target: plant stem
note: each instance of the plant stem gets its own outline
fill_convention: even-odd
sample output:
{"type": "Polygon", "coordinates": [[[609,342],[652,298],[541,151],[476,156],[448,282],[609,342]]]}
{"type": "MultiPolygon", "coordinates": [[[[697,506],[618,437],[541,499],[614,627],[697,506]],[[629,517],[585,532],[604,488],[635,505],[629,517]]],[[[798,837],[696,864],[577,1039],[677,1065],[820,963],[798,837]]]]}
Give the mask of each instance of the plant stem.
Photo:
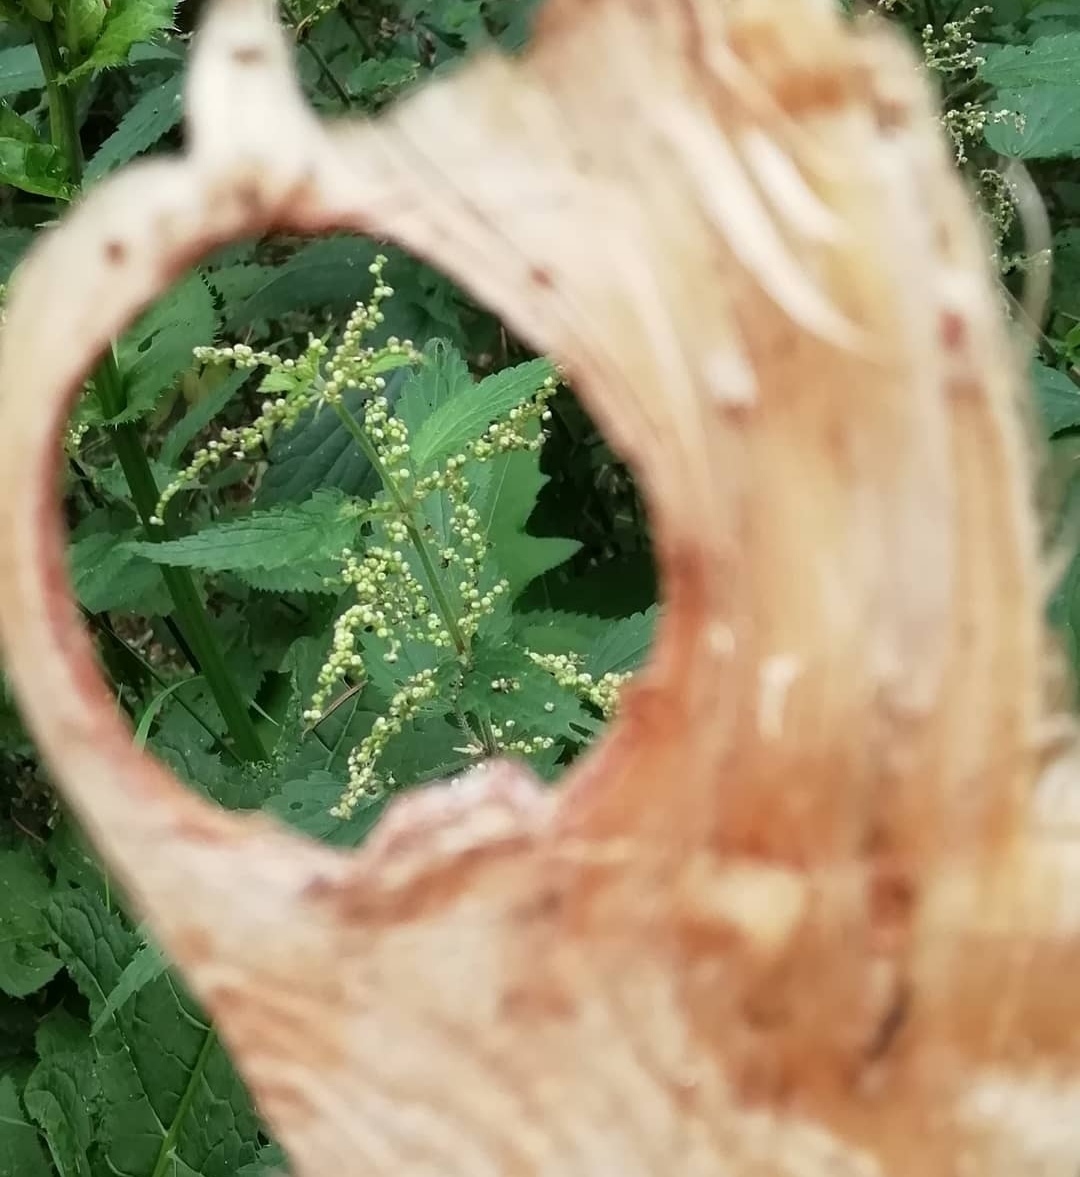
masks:
{"type": "MultiPolygon", "coordinates": [[[[192,656],[193,668],[203,675],[217,703],[238,755],[245,760],[259,761],[267,758],[253,721],[228,668],[222,647],[216,636],[191,574],[186,569],[163,566],[159,569],[173,602],[178,626],[192,656]]],[[[82,180],[83,157],[71,91],[60,82],[62,64],[53,24],[35,20],[31,22],[34,42],[46,81],[52,142],[65,154],[73,183],[78,185],[82,180]]],[[[117,424],[111,431],[114,448],[148,539],[154,541],[176,537],[173,526],[154,527],[149,521],[156,511],[159,491],[137,429],[131,421],[117,424]]],[[[110,346],[92,377],[104,416],[117,417],[126,406],[126,396],[115,354],[110,346]]]]}
{"type": "Polygon", "coordinates": [[[374,445],[358,421],[340,401],[334,401],[334,410],[364,455],[372,465],[399,512],[405,527],[430,583],[436,607],[459,656],[465,658],[469,651],[469,643],[462,630],[457,616],[446,593],[425,540],[416,522],[412,509],[382,461],[374,445]]]}
{"type": "Polygon", "coordinates": [[[322,52],[301,33],[300,22],[295,11],[287,0],[281,0],[281,9],[293,28],[297,38],[312,58],[346,108],[351,107],[354,101],[353,96],[337,76],[322,52]]]}
{"type": "Polygon", "coordinates": [[[77,187],[81,182],[84,164],[82,148],[75,117],[74,103],[59,79],[63,69],[54,27],[51,23],[34,19],[30,21],[33,40],[45,79],[52,142],[62,153],[68,164],[72,184],[77,187]]]}

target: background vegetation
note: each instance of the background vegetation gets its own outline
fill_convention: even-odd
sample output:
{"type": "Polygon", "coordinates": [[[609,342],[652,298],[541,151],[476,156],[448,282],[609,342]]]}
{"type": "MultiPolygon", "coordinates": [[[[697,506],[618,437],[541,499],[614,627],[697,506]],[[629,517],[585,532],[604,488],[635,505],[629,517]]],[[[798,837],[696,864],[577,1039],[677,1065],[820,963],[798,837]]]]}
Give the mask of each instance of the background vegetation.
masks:
{"type": "MultiPolygon", "coordinates": [[[[252,241],[221,252],[139,321],[93,374],[66,437],[72,582],[135,738],[224,806],[267,809],[318,839],[357,845],[395,789],[458,774],[492,751],[523,755],[547,778],[585,748],[617,706],[619,686],[645,655],[655,618],[655,585],[646,531],[632,483],[546,361],[533,357],[441,275],[376,242],[342,239],[252,241]]],[[[255,1177],[280,1165],[207,1021],[135,923],[61,808],[0,684],[0,1177],[255,1177]]],[[[1006,302],[1024,330],[1023,294],[1046,272],[1045,244],[1019,218],[1001,157],[1023,160],[1049,211],[1054,259],[1051,303],[1033,347],[1033,383],[1048,453],[1044,481],[1048,543],[1069,543],[1080,426],[1080,6],[1076,0],[997,0],[992,4],[894,0],[877,4],[919,44],[945,96],[945,125],[988,218],[1006,302]]],[[[180,85],[197,4],[144,0],[0,0],[0,283],[66,204],[134,156],[180,143],[180,85]]],[[[491,41],[514,53],[527,42],[533,0],[281,0],[310,100],[324,111],[370,113],[491,41]]],[[[1080,659],[1080,563],[1074,561],[1050,607],[1074,664],[1080,659]]]]}

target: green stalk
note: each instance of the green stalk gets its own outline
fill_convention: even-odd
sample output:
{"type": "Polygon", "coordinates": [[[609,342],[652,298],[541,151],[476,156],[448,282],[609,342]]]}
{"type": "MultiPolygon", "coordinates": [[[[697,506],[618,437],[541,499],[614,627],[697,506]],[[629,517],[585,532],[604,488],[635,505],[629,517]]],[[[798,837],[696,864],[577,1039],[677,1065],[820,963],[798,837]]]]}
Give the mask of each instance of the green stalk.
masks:
{"type": "MultiPolygon", "coordinates": [[[[225,657],[192,577],[186,569],[163,566],[159,569],[172,599],[179,628],[194,658],[195,670],[203,675],[216,701],[239,757],[250,762],[268,759],[248,709],[230,673],[225,657]]],[[[34,42],[45,78],[52,141],[66,156],[73,184],[82,183],[83,155],[76,122],[72,92],[60,82],[62,64],[53,24],[35,20],[31,24],[34,42]]],[[[154,542],[177,537],[172,525],[154,526],[149,521],[155,515],[159,491],[138,431],[132,422],[116,424],[111,433],[115,451],[148,539],[154,542]]],[[[103,413],[108,418],[118,416],[126,406],[126,395],[115,355],[110,346],[93,377],[103,413]]]]}
{"type": "Polygon", "coordinates": [[[372,465],[401,515],[405,527],[431,585],[436,607],[459,656],[465,658],[469,651],[469,643],[462,630],[456,614],[442,584],[428,547],[418,526],[411,508],[387,470],[374,445],[357,420],[340,401],[334,401],[334,410],[362,452],[372,465]]]}

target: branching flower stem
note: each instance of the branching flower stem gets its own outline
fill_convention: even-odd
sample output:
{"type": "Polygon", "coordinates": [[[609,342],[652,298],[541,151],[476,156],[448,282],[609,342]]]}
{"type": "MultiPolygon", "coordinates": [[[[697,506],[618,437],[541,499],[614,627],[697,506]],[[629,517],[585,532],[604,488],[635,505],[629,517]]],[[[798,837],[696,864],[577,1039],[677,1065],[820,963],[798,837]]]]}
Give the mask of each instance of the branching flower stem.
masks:
{"type": "Polygon", "coordinates": [[[430,583],[436,607],[459,657],[466,658],[469,652],[469,642],[462,630],[458,617],[448,597],[426,543],[410,506],[386,468],[374,445],[358,421],[341,402],[333,403],[334,410],[361,451],[371,464],[395,505],[430,583]]]}
{"type": "MultiPolygon", "coordinates": [[[[203,675],[217,703],[238,756],[247,761],[266,760],[266,754],[252,718],[228,668],[224,654],[189,570],[164,566],[159,569],[175,608],[177,624],[190,652],[195,670],[203,675]]],[[[52,142],[65,156],[73,185],[82,183],[83,154],[75,117],[73,92],[60,82],[62,63],[53,24],[32,19],[32,34],[46,83],[52,142]]],[[[109,430],[117,456],[147,537],[152,541],[176,538],[175,528],[150,526],[160,494],[138,431],[132,422],[121,422],[109,430]]],[[[110,346],[93,377],[103,413],[107,417],[117,417],[126,407],[126,397],[116,356],[110,346]]]]}

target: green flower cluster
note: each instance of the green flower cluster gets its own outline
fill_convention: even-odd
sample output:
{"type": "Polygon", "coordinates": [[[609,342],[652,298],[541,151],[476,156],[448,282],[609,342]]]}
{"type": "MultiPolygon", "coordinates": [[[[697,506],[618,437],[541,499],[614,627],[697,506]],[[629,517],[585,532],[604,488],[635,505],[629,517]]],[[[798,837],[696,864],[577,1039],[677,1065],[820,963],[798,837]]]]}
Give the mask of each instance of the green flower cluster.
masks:
{"type": "Polygon", "coordinates": [[[161,526],[167,506],[178,493],[198,485],[204,473],[217,467],[228,455],[240,461],[262,453],[278,429],[293,427],[307,408],[341,404],[345,390],[358,389],[374,394],[385,388],[385,374],[399,367],[416,364],[421,357],[410,341],[391,337],[382,348],[365,347],[363,340],[370,330],[385,320],[381,304],[395,292],[382,278],[387,259],[380,254],[369,267],[376,283],[370,302],[359,304],[348,319],[340,342],[332,351],[326,339],[309,336],[307,347],[297,359],[285,359],[269,351],[255,351],[247,345],[196,348],[194,357],[206,364],[227,364],[241,370],[267,369],[259,390],[272,395],[262,403],[260,414],[249,425],[221,430],[217,437],[196,451],[191,462],[163,489],[151,522],[161,526]]]}
{"type": "Polygon", "coordinates": [[[534,663],[553,677],[557,684],[597,708],[606,719],[613,717],[617,710],[622,689],[633,675],[626,673],[607,673],[597,678],[582,669],[582,660],[576,654],[540,654],[533,651],[525,651],[534,663]]]}

